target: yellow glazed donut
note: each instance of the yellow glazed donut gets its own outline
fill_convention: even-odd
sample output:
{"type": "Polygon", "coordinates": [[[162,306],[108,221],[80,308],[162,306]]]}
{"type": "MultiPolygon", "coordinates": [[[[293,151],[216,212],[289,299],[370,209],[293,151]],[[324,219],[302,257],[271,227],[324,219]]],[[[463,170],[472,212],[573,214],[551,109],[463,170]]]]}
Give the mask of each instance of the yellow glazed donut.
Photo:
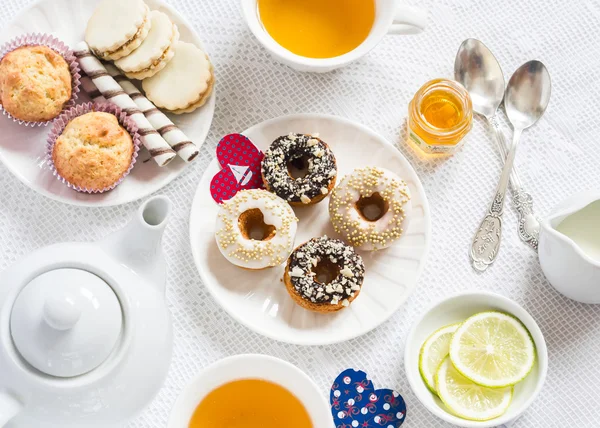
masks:
{"type": "Polygon", "coordinates": [[[412,207],[409,190],[405,182],[389,170],[375,167],[356,168],[352,173],[344,177],[332,193],[329,204],[329,212],[334,229],[343,236],[345,240],[358,249],[367,250],[374,250],[386,248],[400,238],[407,225],[407,217],[410,213],[412,207]]]}
{"type": "Polygon", "coordinates": [[[240,191],[231,199],[223,203],[218,215],[216,225],[216,241],[221,252],[229,262],[241,267],[249,269],[261,269],[280,265],[285,262],[293,250],[298,221],[290,205],[282,199],[270,192],[258,189],[240,191]]]}

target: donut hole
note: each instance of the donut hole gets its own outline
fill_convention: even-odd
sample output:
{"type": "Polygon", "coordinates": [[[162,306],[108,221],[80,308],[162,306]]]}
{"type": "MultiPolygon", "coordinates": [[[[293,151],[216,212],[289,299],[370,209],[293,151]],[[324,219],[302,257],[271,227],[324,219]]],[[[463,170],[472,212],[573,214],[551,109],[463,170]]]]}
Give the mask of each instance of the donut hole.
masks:
{"type": "Polygon", "coordinates": [[[309,172],[309,157],[306,155],[297,155],[290,158],[286,164],[289,176],[294,179],[303,178],[307,176],[309,172]]]}
{"type": "Polygon", "coordinates": [[[371,222],[375,222],[384,216],[387,212],[389,208],[389,204],[377,191],[371,195],[367,197],[361,196],[359,200],[355,203],[356,209],[363,219],[371,222]]]}
{"type": "Polygon", "coordinates": [[[261,241],[267,241],[274,237],[277,229],[272,225],[265,224],[264,216],[261,210],[257,208],[253,208],[245,211],[238,217],[239,228],[242,235],[245,239],[261,241]]]}
{"type": "Polygon", "coordinates": [[[316,266],[314,267],[313,271],[315,274],[315,279],[317,282],[325,285],[331,283],[340,273],[340,267],[332,261],[327,257],[318,261],[316,266]]]}

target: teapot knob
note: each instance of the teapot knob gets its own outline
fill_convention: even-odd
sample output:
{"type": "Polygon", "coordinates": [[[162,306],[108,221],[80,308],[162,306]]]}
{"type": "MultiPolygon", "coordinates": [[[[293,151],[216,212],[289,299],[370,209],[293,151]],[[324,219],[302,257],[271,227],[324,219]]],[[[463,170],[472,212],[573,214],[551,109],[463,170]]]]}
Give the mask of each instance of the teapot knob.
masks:
{"type": "Polygon", "coordinates": [[[44,304],[44,320],[49,326],[57,330],[67,330],[72,328],[78,321],[81,315],[81,310],[76,304],[76,299],[68,293],[62,295],[49,297],[44,304]]]}

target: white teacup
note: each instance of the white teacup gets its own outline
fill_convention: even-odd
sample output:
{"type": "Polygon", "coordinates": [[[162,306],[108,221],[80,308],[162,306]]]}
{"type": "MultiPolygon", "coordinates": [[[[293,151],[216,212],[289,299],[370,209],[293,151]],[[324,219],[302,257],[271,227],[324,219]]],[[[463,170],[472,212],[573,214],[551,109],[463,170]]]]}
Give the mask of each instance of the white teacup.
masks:
{"type": "Polygon", "coordinates": [[[266,380],[282,386],[294,394],[304,406],[308,413],[314,426],[320,428],[334,428],[330,409],[323,392],[317,386],[306,374],[292,364],[274,357],[256,354],[243,354],[223,359],[207,367],[193,380],[182,391],[171,411],[167,428],[188,428],[190,419],[199,403],[212,391],[222,385],[235,380],[253,378],[266,380]]]}
{"type": "Polygon", "coordinates": [[[425,10],[400,4],[400,0],[375,0],[376,7],[374,24],[367,38],[355,49],[343,55],[330,58],[309,58],[294,54],[277,43],[268,33],[260,20],[258,13],[257,0],[241,0],[241,5],[247,24],[257,39],[269,52],[278,61],[299,71],[312,72],[327,72],[344,66],[365,55],[377,45],[386,34],[414,34],[422,31],[426,27],[427,15],[425,10]]]}

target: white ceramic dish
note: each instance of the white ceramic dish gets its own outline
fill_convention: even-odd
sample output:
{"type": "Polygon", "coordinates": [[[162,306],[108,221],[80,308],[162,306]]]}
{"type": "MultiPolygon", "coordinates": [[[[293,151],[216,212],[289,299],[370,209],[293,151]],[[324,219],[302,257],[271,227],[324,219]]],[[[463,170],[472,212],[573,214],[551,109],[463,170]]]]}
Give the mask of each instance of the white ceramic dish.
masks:
{"type": "MultiPolygon", "coordinates": [[[[294,344],[313,345],[337,343],[365,334],[387,320],[404,302],[414,289],[425,262],[431,238],[430,212],[424,189],[415,171],[402,154],[382,137],[366,127],[339,117],[311,114],[301,114],[280,117],[256,125],[242,132],[262,150],[266,150],[274,138],[294,132],[317,133],[332,149],[337,158],[338,180],[358,166],[372,165],[386,168],[396,173],[406,181],[412,195],[413,208],[409,226],[402,238],[389,248],[378,252],[361,252],[366,266],[366,276],[360,296],[348,308],[333,314],[314,313],[297,306],[289,296],[282,282],[284,266],[257,271],[244,270],[227,262],[218,249],[214,236],[216,216],[219,208],[210,195],[209,186],[211,179],[219,170],[216,158],[209,166],[200,182],[192,205],[190,223],[190,236],[193,255],[204,284],[219,304],[236,320],[255,331],[274,339],[294,344]]],[[[300,220],[296,237],[296,245],[320,235],[336,236],[329,219],[327,199],[315,206],[296,208],[295,212],[300,220]]]]}
{"type": "Polygon", "coordinates": [[[386,34],[414,34],[423,31],[427,24],[427,12],[422,9],[400,4],[401,0],[376,0],[376,14],[373,26],[367,38],[355,49],[343,55],[331,58],[308,58],[292,53],[280,45],[268,34],[261,21],[258,13],[257,0],[241,0],[241,7],[247,24],[254,35],[267,51],[278,61],[296,70],[306,72],[327,72],[344,66],[360,58],[376,47],[386,34]]]}
{"type": "MultiPolygon", "coordinates": [[[[145,197],[162,188],[182,173],[187,165],[183,160],[176,158],[169,165],[159,168],[154,161],[143,162],[150,157],[145,149],[141,150],[136,164],[130,175],[114,190],[101,194],[90,194],[80,193],[70,189],[54,177],[46,165],[45,156],[45,141],[51,125],[33,128],[20,126],[4,116],[0,116],[0,161],[22,182],[39,193],[52,199],[75,205],[86,206],[110,206],[123,204],[145,197]]],[[[50,33],[72,47],[78,42],[82,40],[87,22],[99,0],[40,0],[20,13],[10,25],[3,29],[0,38],[0,45],[23,33],[36,32],[50,33]]],[[[193,141],[199,146],[204,142],[212,121],[215,105],[215,94],[213,93],[206,105],[192,113],[181,115],[170,115],[171,119],[193,141]]],[[[181,35],[181,39],[203,47],[203,43],[191,24],[172,7],[161,0],[145,0],[150,8],[164,12],[177,24],[181,35]]],[[[90,100],[81,89],[79,102],[90,100]]]]}
{"type": "Polygon", "coordinates": [[[548,362],[547,347],[542,333],[534,319],[517,303],[503,296],[488,292],[463,292],[444,299],[429,308],[414,324],[408,336],[405,351],[405,369],[410,386],[417,397],[428,410],[441,419],[458,426],[469,428],[482,428],[499,426],[515,420],[529,407],[542,389],[547,374],[548,362]],[[506,413],[500,417],[489,421],[471,421],[459,418],[449,413],[439,398],[430,392],[420,376],[418,365],[420,348],[429,335],[438,329],[446,325],[463,321],[470,316],[481,311],[496,310],[511,314],[521,320],[533,337],[537,352],[537,360],[531,372],[526,379],[515,386],[513,400],[506,413]]]}
{"type": "Polygon", "coordinates": [[[167,428],[188,428],[191,417],[197,406],[208,393],[222,385],[235,380],[253,378],[262,379],[275,383],[284,387],[294,394],[304,405],[312,420],[314,427],[323,428],[333,427],[333,423],[330,408],[325,398],[325,391],[321,391],[313,381],[303,372],[293,365],[280,359],[264,355],[254,355],[249,354],[228,357],[213,364],[203,370],[182,392],[172,408],[167,428]]]}

